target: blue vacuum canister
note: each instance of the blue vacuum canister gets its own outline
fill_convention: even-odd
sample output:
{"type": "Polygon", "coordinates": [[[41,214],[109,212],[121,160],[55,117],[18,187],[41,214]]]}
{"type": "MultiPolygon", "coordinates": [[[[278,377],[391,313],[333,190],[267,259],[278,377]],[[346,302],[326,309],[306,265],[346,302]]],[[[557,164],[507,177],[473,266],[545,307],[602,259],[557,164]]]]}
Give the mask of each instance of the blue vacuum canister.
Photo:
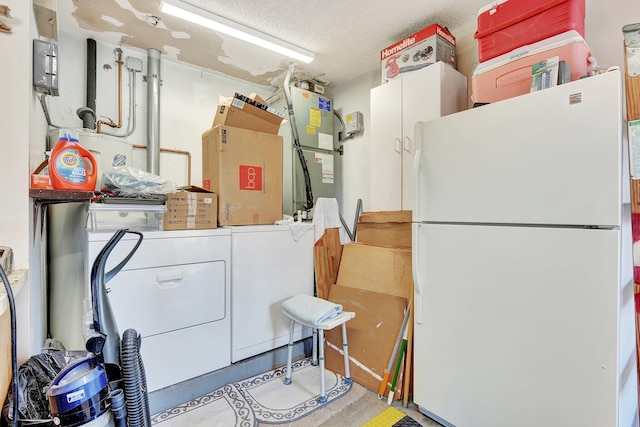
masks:
{"type": "Polygon", "coordinates": [[[83,425],[96,425],[103,423],[97,419],[111,418],[109,402],[109,389],[105,368],[98,364],[95,355],[78,360],[63,369],[53,380],[47,392],[51,415],[55,425],[71,427],[83,425]]]}

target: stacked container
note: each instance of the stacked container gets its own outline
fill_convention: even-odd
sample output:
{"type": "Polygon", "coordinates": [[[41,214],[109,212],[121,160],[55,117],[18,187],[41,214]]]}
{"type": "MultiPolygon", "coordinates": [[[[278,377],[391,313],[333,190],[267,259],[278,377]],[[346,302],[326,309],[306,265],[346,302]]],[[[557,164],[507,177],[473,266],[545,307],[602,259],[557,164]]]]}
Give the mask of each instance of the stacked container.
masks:
{"type": "Polygon", "coordinates": [[[478,41],[478,56],[480,63],[474,72],[472,78],[472,98],[475,103],[489,103],[524,94],[530,91],[533,64],[557,56],[569,66],[571,81],[592,73],[594,61],[590,51],[584,40],[585,16],[585,0],[499,0],[481,8],[478,13],[478,27],[475,37],[478,41]]]}

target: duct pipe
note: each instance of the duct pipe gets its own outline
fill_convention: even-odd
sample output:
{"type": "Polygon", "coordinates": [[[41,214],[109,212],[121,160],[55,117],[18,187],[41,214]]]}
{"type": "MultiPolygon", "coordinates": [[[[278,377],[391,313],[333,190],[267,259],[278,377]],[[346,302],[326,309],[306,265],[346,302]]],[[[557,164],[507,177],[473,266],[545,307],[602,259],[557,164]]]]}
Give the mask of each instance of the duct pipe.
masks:
{"type": "Polygon", "coordinates": [[[159,175],[160,147],[159,143],[160,139],[159,131],[160,115],[160,87],[161,83],[160,70],[160,51],[156,49],[151,48],[147,50],[147,172],[154,174],[159,175]]]}
{"type": "Polygon", "coordinates": [[[96,72],[97,56],[96,41],[88,37],[87,42],[86,73],[86,109],[79,110],[78,114],[83,122],[83,128],[88,129],[95,129],[96,125],[96,118],[95,114],[96,108],[96,72]]]}

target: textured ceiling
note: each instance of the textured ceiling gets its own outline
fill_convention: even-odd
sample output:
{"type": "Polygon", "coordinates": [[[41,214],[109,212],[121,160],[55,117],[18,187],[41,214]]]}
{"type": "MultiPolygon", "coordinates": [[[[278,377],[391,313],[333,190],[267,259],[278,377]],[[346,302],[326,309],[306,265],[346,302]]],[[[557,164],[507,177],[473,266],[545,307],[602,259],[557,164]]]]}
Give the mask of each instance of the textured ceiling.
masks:
{"type": "Polygon", "coordinates": [[[309,64],[304,64],[161,13],[158,0],[58,0],[58,23],[60,31],[73,33],[107,43],[144,49],[155,48],[162,52],[164,59],[180,61],[257,84],[269,86],[279,84],[290,63],[294,63],[296,72],[327,84],[337,84],[354,78],[379,66],[379,50],[435,22],[449,28],[455,34],[455,29],[475,20],[479,8],[486,4],[487,0],[326,0],[315,2],[287,0],[187,0],[188,3],[316,53],[316,59],[309,64]]]}

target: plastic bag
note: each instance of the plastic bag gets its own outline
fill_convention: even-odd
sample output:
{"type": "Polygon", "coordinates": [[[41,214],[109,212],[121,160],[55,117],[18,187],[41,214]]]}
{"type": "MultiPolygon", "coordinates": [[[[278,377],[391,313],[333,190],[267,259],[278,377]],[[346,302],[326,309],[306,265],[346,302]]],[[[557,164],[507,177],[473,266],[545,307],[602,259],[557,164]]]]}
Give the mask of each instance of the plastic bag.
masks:
{"type": "Polygon", "coordinates": [[[176,184],[162,177],[128,166],[118,166],[109,171],[104,172],[102,176],[103,187],[102,191],[108,191],[114,193],[117,197],[140,198],[164,198],[166,201],[166,194],[176,192],[176,184]]]}
{"type": "MultiPolygon", "coordinates": [[[[31,357],[18,368],[18,386],[19,414],[20,420],[33,420],[27,425],[38,425],[45,426],[53,424],[50,418],[50,410],[46,393],[52,381],[61,370],[73,361],[87,356],[88,352],[84,351],[66,351],[54,350],[35,355],[31,357]]],[[[4,418],[11,426],[13,418],[14,382],[11,381],[2,412],[4,418]]]]}

